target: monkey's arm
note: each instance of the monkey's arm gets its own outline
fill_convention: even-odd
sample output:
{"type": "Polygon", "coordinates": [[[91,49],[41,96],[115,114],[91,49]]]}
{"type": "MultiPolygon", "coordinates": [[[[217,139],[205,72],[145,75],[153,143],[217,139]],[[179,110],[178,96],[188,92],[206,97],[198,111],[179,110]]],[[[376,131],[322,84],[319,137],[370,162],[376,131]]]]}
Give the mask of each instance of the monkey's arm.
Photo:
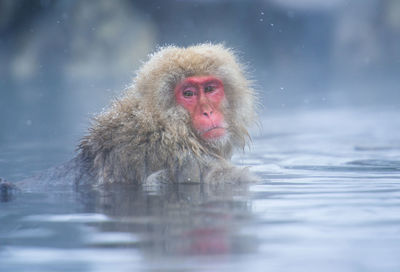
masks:
{"type": "Polygon", "coordinates": [[[195,159],[190,156],[188,156],[179,163],[177,162],[171,164],[169,168],[157,171],[148,176],[144,183],[147,185],[155,185],[161,183],[167,183],[171,182],[174,183],[198,183],[202,182],[202,175],[204,171],[204,166],[195,159]]]}
{"type": "Polygon", "coordinates": [[[260,179],[255,175],[250,172],[248,167],[238,167],[233,165],[229,162],[224,160],[219,160],[219,162],[212,165],[204,175],[203,180],[207,183],[249,183],[258,182],[260,179]]]}
{"type": "Polygon", "coordinates": [[[260,181],[258,177],[251,173],[247,167],[243,168],[234,166],[228,160],[207,157],[201,161],[188,155],[184,161],[177,166],[172,169],[166,169],[155,172],[148,177],[145,182],[146,185],[153,185],[170,182],[175,183],[242,183],[255,182],[260,181]]]}

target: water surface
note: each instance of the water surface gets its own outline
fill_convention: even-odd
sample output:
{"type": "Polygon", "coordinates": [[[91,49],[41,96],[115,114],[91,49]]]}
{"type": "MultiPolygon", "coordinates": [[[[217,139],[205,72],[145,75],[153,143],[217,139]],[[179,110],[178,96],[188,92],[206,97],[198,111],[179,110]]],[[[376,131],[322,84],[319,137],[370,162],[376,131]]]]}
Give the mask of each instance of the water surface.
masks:
{"type": "MultiPolygon", "coordinates": [[[[400,183],[400,119],[397,111],[337,110],[269,114],[263,119],[261,127],[253,132],[254,138],[251,149],[234,157],[235,164],[248,166],[261,177],[260,183],[248,185],[175,185],[153,188],[121,187],[87,190],[77,192],[70,188],[52,188],[44,192],[23,192],[16,195],[11,201],[0,203],[0,271],[396,271],[400,271],[400,183]]],[[[17,147],[3,148],[0,154],[0,173],[7,173],[3,177],[14,180],[51,165],[55,160],[48,149],[49,157],[37,161],[32,155],[40,150],[44,143],[26,149],[17,147]]]]}

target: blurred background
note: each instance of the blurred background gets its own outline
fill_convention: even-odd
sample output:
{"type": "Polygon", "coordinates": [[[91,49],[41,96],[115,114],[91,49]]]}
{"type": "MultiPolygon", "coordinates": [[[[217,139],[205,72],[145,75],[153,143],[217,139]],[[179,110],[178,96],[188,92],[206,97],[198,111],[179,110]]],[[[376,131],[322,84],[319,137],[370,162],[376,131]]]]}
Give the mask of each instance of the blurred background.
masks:
{"type": "Polygon", "coordinates": [[[229,47],[235,48],[257,83],[256,87],[260,94],[261,114],[283,111],[299,110],[306,111],[315,109],[335,107],[360,107],[378,110],[382,108],[398,109],[400,105],[399,75],[400,69],[400,1],[396,0],[157,0],[97,0],[0,0],[0,147],[25,142],[44,142],[61,144],[72,153],[79,139],[85,132],[92,116],[108,105],[110,99],[131,83],[135,71],[151,52],[159,46],[171,44],[183,46],[209,41],[223,43],[229,47]]]}

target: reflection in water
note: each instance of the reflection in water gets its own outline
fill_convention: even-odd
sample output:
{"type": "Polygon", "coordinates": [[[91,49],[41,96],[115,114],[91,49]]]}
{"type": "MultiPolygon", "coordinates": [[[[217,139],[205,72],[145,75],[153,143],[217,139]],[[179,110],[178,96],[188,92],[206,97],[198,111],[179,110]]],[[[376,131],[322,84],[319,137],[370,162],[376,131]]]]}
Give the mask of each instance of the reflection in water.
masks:
{"type": "MultiPolygon", "coordinates": [[[[168,254],[176,255],[185,254],[228,254],[236,252],[244,249],[235,246],[235,241],[240,238],[235,236],[235,231],[241,219],[249,217],[249,206],[245,198],[247,190],[246,186],[191,184],[181,184],[177,185],[165,185],[159,188],[137,188],[122,186],[108,186],[104,188],[80,193],[79,198],[84,204],[86,212],[104,214],[113,220],[101,223],[100,230],[106,232],[122,233],[126,232],[133,233],[141,239],[131,241],[132,244],[123,243],[124,246],[139,247],[152,256],[168,254]]],[[[104,240],[98,244],[94,241],[95,246],[104,245],[104,240]]],[[[117,243],[112,246],[119,246],[117,243]]]]}
{"type": "Polygon", "coordinates": [[[151,266],[156,259],[162,262],[160,266],[166,265],[163,259],[184,256],[227,256],[233,254],[255,252],[256,245],[249,235],[241,235],[238,231],[242,223],[251,217],[249,204],[247,200],[248,185],[216,184],[212,185],[198,184],[186,184],[170,185],[144,188],[139,186],[111,185],[74,192],[70,190],[51,188],[47,193],[21,193],[14,201],[8,202],[0,214],[0,220],[7,223],[0,225],[0,259],[7,257],[0,267],[5,269],[19,267],[24,267],[18,265],[20,257],[41,271],[49,269],[59,262],[68,262],[75,269],[81,270],[86,265],[97,267],[98,264],[110,268],[115,262],[124,263],[130,268],[139,260],[144,261],[147,266],[151,266]],[[26,206],[26,211],[22,212],[20,205],[26,206]],[[33,246],[19,246],[27,243],[33,246]]]}
{"type": "MultiPolygon", "coordinates": [[[[36,201],[34,210],[41,210],[45,214],[23,216],[21,221],[40,224],[47,229],[49,225],[57,231],[57,224],[67,224],[71,227],[84,223],[86,227],[92,228],[88,234],[78,239],[86,246],[102,248],[139,248],[150,257],[157,255],[229,254],[242,251],[249,251],[253,245],[240,242],[235,232],[242,220],[249,217],[249,206],[246,200],[247,185],[228,185],[180,184],[178,185],[164,185],[158,188],[145,188],[130,186],[113,185],[101,188],[82,190],[77,193],[65,191],[49,191],[51,196],[38,195],[37,197],[47,199],[40,208],[41,203],[36,201]],[[68,203],[59,203],[63,199],[69,201],[72,206],[67,209],[78,210],[72,213],[62,214],[52,214],[46,203],[68,205],[68,203]]],[[[26,231],[19,231],[14,234],[12,239],[7,238],[9,244],[14,244],[13,239],[26,238],[26,231]]],[[[20,194],[15,203],[22,201],[26,202],[37,195],[29,194],[20,194]]],[[[34,237],[39,233],[31,232],[34,237]]]]}

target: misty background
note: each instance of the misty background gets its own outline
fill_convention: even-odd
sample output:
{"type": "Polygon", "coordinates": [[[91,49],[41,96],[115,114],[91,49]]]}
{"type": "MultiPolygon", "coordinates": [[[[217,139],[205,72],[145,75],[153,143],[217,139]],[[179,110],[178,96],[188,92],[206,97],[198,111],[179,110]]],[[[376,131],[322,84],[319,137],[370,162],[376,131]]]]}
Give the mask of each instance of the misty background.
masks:
{"type": "Polygon", "coordinates": [[[136,70],[158,46],[169,45],[186,46],[207,41],[224,44],[237,50],[242,62],[246,64],[260,95],[261,115],[295,110],[308,111],[315,109],[335,107],[360,107],[378,111],[385,109],[398,110],[400,105],[399,75],[400,69],[400,0],[255,0],[251,1],[231,0],[119,0],[115,1],[67,0],[0,0],[0,148],[16,145],[26,148],[23,143],[38,142],[53,143],[71,154],[90,123],[90,118],[109,104],[110,100],[130,84],[136,70]]]}

